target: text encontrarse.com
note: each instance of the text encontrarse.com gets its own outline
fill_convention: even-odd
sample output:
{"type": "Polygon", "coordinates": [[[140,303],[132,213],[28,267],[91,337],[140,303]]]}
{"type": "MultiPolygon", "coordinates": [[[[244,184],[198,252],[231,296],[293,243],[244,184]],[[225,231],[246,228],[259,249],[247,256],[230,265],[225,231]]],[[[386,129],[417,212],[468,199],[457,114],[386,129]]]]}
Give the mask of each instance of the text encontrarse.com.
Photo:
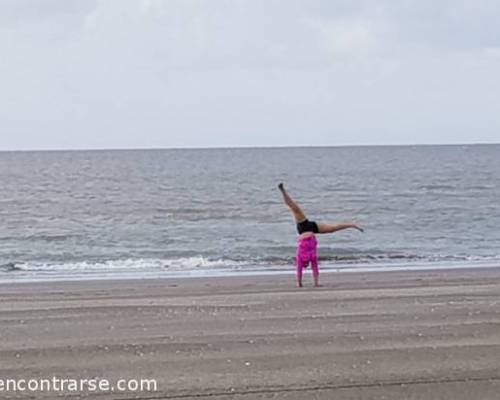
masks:
{"type": "Polygon", "coordinates": [[[158,390],[157,380],[153,379],[142,378],[138,379],[117,379],[113,381],[102,378],[89,378],[85,379],[81,378],[76,379],[72,378],[53,377],[49,378],[20,378],[16,379],[6,378],[0,378],[0,392],[153,392],[158,390]]]}

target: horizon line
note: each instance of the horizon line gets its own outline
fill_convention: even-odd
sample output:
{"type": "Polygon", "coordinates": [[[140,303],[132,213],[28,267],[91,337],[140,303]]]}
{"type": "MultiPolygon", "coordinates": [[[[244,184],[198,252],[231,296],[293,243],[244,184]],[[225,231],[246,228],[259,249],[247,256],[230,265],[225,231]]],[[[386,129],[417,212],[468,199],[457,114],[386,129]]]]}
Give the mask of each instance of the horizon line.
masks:
{"type": "Polygon", "coordinates": [[[465,142],[463,143],[432,143],[386,144],[348,144],[326,145],[260,145],[228,146],[184,147],[180,146],[166,147],[118,147],[86,148],[42,148],[38,149],[34,148],[30,149],[0,149],[0,153],[15,152],[50,152],[105,151],[151,151],[174,150],[220,150],[243,149],[272,149],[315,148],[338,148],[361,147],[415,147],[438,146],[466,146],[489,145],[500,145],[500,142],[465,142]]]}

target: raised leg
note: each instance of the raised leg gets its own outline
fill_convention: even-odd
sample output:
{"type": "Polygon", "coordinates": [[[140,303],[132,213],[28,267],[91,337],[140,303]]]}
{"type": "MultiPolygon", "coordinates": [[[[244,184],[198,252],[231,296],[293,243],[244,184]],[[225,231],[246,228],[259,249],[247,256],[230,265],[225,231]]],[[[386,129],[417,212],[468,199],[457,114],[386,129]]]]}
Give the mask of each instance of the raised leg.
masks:
{"type": "Polygon", "coordinates": [[[322,234],[331,233],[338,232],[336,231],[352,228],[356,229],[363,233],[363,229],[356,224],[354,223],[343,223],[332,225],[333,224],[328,224],[318,223],[318,233],[322,234]]]}
{"type": "Polygon", "coordinates": [[[322,223],[318,223],[318,233],[324,234],[328,233],[332,233],[337,231],[336,225],[326,224],[322,223]]]}
{"type": "Polygon", "coordinates": [[[284,187],[282,183],[278,186],[283,196],[284,201],[291,210],[297,223],[298,223],[302,222],[306,220],[306,216],[302,210],[298,205],[289,195],[284,187]]]}

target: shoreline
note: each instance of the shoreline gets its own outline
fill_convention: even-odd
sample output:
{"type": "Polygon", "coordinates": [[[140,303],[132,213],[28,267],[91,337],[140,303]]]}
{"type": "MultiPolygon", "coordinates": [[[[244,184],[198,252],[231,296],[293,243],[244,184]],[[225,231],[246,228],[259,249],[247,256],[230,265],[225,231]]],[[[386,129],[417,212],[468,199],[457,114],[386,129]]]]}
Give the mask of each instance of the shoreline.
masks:
{"type": "Polygon", "coordinates": [[[32,287],[33,290],[56,287],[62,290],[82,289],[102,286],[107,288],[122,287],[163,287],[167,288],[182,287],[192,288],[213,287],[219,289],[243,286],[247,288],[254,287],[256,291],[267,289],[302,291],[309,289],[315,291],[338,288],[340,284],[357,287],[362,283],[378,284],[383,283],[388,287],[397,287],[398,283],[404,287],[410,282],[416,283],[423,282],[429,287],[433,287],[432,279],[436,279],[439,286],[444,282],[453,283],[458,277],[460,281],[480,275],[482,279],[489,277],[500,279],[500,264],[490,266],[478,267],[441,268],[380,271],[331,271],[320,273],[320,288],[312,288],[312,275],[310,269],[306,269],[303,280],[305,284],[303,289],[296,287],[296,281],[295,272],[260,274],[237,274],[225,276],[200,276],[124,278],[112,277],[108,278],[28,281],[6,282],[0,281],[0,302],[2,292],[7,288],[14,290],[28,287],[32,287]]]}
{"type": "MultiPolygon", "coordinates": [[[[101,281],[108,282],[118,281],[119,282],[148,280],[155,280],[212,279],[241,278],[247,278],[295,276],[295,271],[293,265],[289,269],[264,271],[259,270],[251,271],[226,271],[220,272],[216,270],[211,271],[207,270],[197,274],[189,275],[189,272],[169,275],[145,272],[142,276],[138,273],[128,275],[124,274],[93,275],[89,274],[85,276],[81,275],[72,278],[68,276],[55,276],[44,278],[37,277],[35,278],[30,277],[13,279],[5,279],[0,276],[0,286],[4,285],[27,284],[45,283],[86,282],[97,282],[101,281]]],[[[320,269],[320,281],[322,276],[333,274],[337,275],[348,274],[375,274],[424,272],[467,271],[475,271],[495,269],[500,269],[500,262],[492,262],[490,263],[469,263],[447,264],[440,265],[434,264],[425,265],[411,264],[404,267],[400,265],[395,266],[375,267],[355,267],[351,268],[343,266],[336,268],[328,268],[320,269]]],[[[306,280],[311,269],[307,268],[304,275],[306,280]]]]}

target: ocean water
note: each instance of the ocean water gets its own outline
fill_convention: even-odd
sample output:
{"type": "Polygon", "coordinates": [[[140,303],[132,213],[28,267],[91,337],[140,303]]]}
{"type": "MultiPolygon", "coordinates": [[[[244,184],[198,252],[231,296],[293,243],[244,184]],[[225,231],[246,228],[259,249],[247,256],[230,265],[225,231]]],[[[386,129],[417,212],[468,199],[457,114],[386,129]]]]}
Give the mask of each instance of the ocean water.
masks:
{"type": "Polygon", "coordinates": [[[319,237],[322,270],[390,269],[486,265],[500,265],[500,145],[465,145],[461,146],[432,146],[176,150],[21,152],[0,152],[0,280],[36,280],[218,275],[293,272],[296,234],[292,215],[282,201],[276,185],[282,181],[312,221],[335,223],[355,219],[366,229],[364,234],[349,230],[319,237]]]}

